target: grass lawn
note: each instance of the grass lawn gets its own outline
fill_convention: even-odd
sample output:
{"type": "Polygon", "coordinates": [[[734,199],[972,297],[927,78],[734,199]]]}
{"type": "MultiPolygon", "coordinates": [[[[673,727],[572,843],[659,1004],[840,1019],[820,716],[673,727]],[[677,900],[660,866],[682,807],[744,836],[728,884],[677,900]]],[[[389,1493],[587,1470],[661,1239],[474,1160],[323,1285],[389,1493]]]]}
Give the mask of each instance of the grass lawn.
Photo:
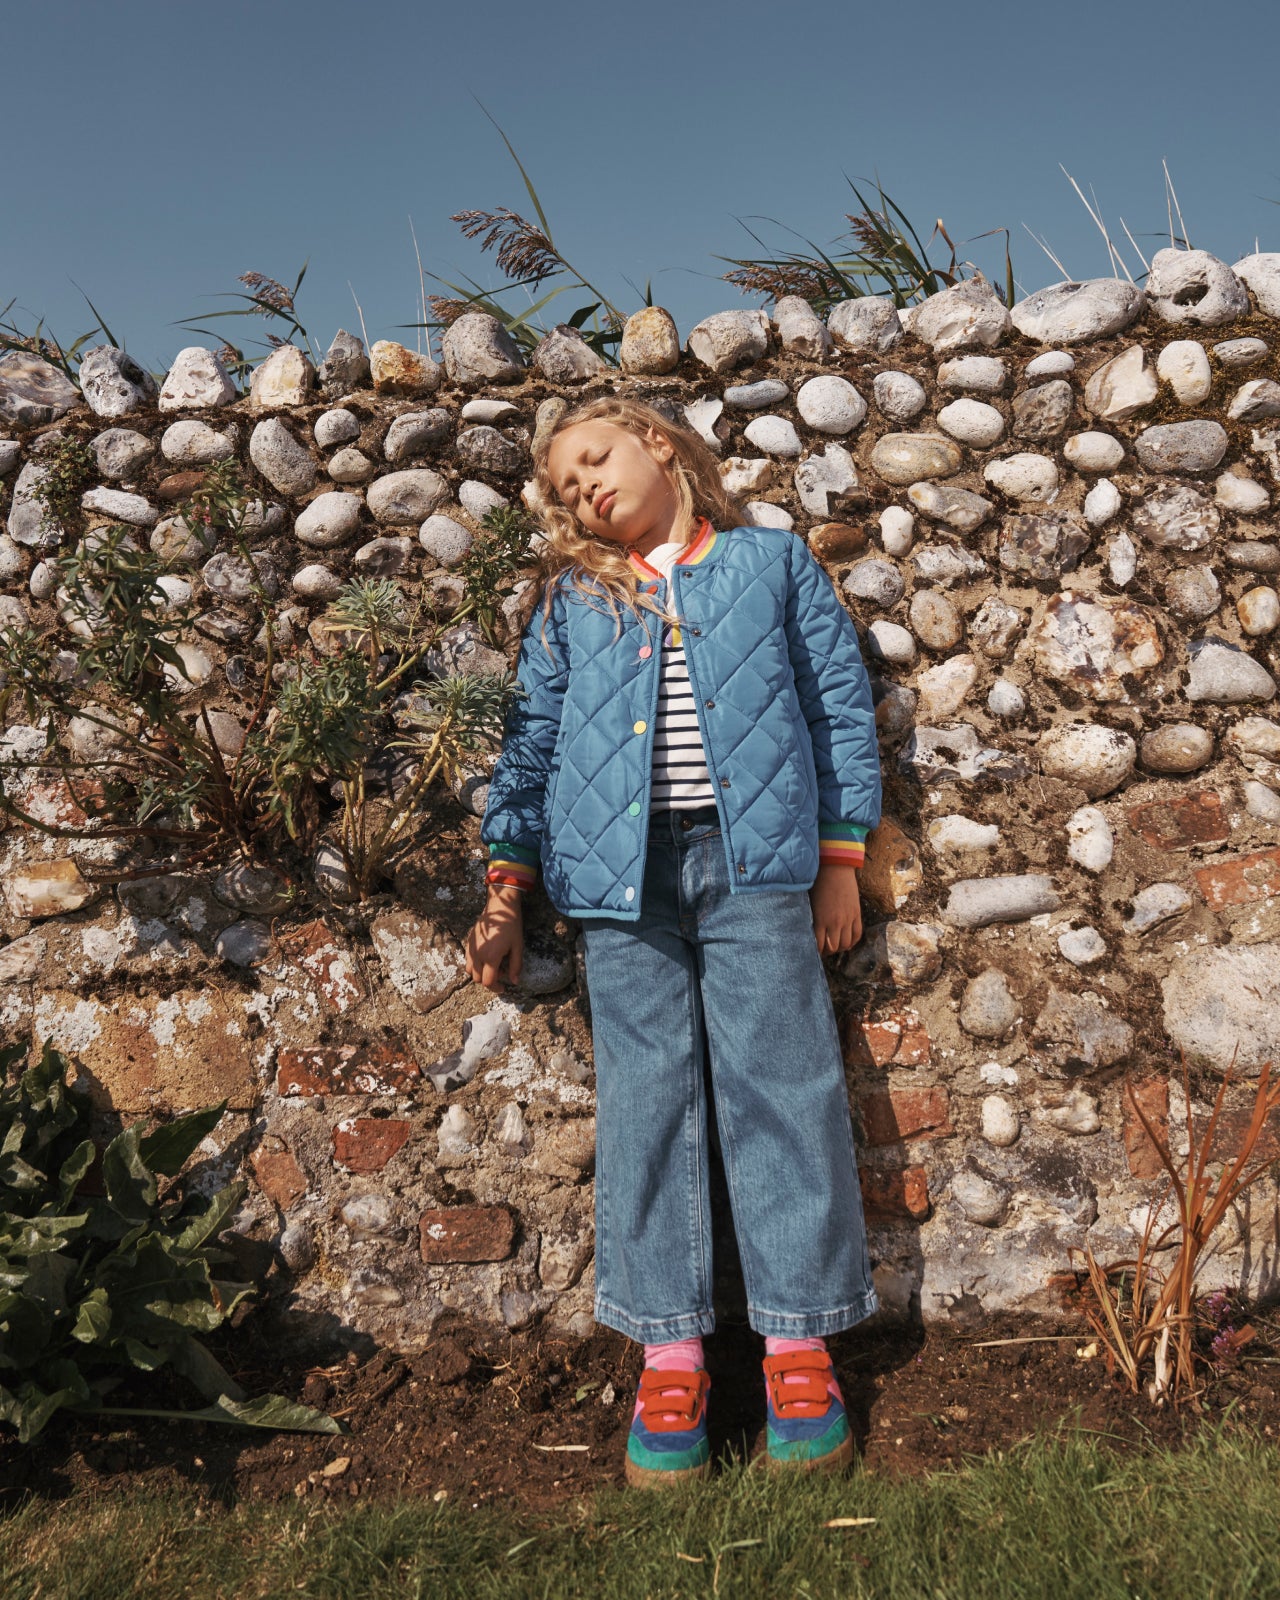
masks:
{"type": "Polygon", "coordinates": [[[113,1600],[124,1595],[176,1600],[304,1595],[310,1600],[583,1597],[600,1600],[628,1597],[925,1597],[929,1600],[1124,1600],[1148,1596],[1184,1600],[1280,1598],[1280,1447],[1229,1425],[1206,1431],[1185,1450],[1113,1450],[1105,1439],[1069,1428],[933,1477],[895,1480],[859,1471],[841,1481],[779,1478],[739,1467],[675,1495],[642,1495],[611,1490],[544,1515],[442,1503],[244,1503],[228,1508],[196,1497],[73,1497],[59,1504],[33,1500],[0,1521],[0,1591],[6,1600],[113,1600]]]}

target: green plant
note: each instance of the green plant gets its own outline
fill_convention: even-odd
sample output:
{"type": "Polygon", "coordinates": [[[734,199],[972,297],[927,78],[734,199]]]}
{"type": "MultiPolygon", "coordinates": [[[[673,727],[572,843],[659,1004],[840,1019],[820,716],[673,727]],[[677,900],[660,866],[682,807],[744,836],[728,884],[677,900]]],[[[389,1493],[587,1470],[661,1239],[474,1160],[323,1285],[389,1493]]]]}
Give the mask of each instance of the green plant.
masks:
{"type": "MultiPolygon", "coordinates": [[[[1280,1084],[1271,1085],[1271,1063],[1263,1064],[1257,1083],[1250,1119],[1225,1159],[1214,1148],[1232,1073],[1224,1073],[1203,1135],[1196,1134],[1191,1111],[1191,1083],[1184,1059],[1183,1084],[1187,1114],[1187,1154],[1180,1160],[1172,1154],[1167,1134],[1154,1125],[1130,1082],[1126,1087],[1127,1098],[1169,1178],[1169,1186],[1151,1208],[1136,1257],[1102,1266],[1087,1245],[1084,1251],[1089,1322],[1105,1345],[1109,1366],[1120,1372],[1132,1393],[1138,1393],[1150,1367],[1147,1396],[1159,1404],[1194,1392],[1198,1360],[1197,1333],[1207,1330],[1215,1339],[1208,1360],[1223,1355],[1221,1319],[1213,1306],[1201,1307],[1195,1283],[1211,1238],[1229,1210],[1271,1167],[1268,1159],[1254,1159],[1254,1151],[1270,1117],[1280,1108],[1280,1084]],[[1156,1255],[1166,1247],[1173,1249],[1172,1263],[1166,1271],[1157,1265],[1156,1255]],[[1173,1201],[1174,1219],[1161,1228],[1158,1221],[1167,1202],[1173,1201]]],[[[1248,1341],[1248,1330],[1233,1331],[1233,1349],[1248,1341]]]]}
{"type": "Polygon", "coordinates": [[[567,317],[565,324],[579,331],[588,345],[604,360],[614,362],[626,318],[624,313],[571,264],[554,241],[551,227],[536,190],[506,133],[482,105],[485,116],[493,123],[517,167],[538,220],[536,224],[510,208],[464,211],[450,215],[467,239],[479,239],[482,252],[495,250],[497,265],[509,283],[497,292],[486,291],[468,277],[467,288],[430,273],[431,278],[452,291],[452,297],[427,296],[436,318],[427,328],[442,329],[468,311],[482,311],[498,319],[523,351],[531,351],[548,330],[534,320],[553,299],[576,287],[593,297],[567,317]],[[504,305],[499,297],[511,290],[534,290],[556,278],[567,279],[518,313],[504,305]]]}
{"type": "MultiPolygon", "coordinates": [[[[230,852],[253,856],[268,825],[261,743],[253,737],[267,709],[274,657],[269,626],[262,695],[250,721],[240,755],[223,759],[207,708],[191,710],[182,691],[190,676],[178,641],[197,615],[192,602],[176,603],[161,582],[166,566],[149,548],[138,548],[133,530],[117,526],[96,531],[56,558],[61,629],[52,639],[36,625],[0,628],[0,669],[5,676],[0,713],[19,703],[31,723],[45,729],[45,749],[36,757],[14,756],[0,763],[0,810],[50,835],[137,839],[161,848],[165,869],[222,862],[230,852]],[[26,810],[21,795],[33,769],[56,775],[86,820],[79,827],[50,824],[26,810]],[[64,641],[75,648],[76,670],[68,673],[57,646],[64,641]]],[[[203,531],[210,544],[228,538],[247,565],[264,615],[271,615],[244,537],[245,503],[232,464],[210,472],[205,484],[184,510],[188,526],[203,531]]]]}
{"type": "MultiPolygon", "coordinates": [[[[250,1401],[200,1338],[220,1327],[252,1293],[252,1286],[222,1276],[231,1258],[216,1245],[248,1187],[240,1180],[207,1197],[175,1180],[198,1144],[218,1125],[226,1104],[194,1112],[147,1132],[137,1123],[115,1136],[101,1153],[101,1198],[84,1190],[96,1157],[88,1098],[67,1088],[67,1058],[46,1043],[39,1061],[0,1088],[0,1416],[26,1443],[61,1409],[121,1415],[187,1416],[212,1421],[321,1432],[342,1432],[335,1421],[275,1394],[250,1401]],[[167,1367],[192,1384],[210,1405],[195,1412],[107,1405],[125,1371],[151,1373],[167,1367]]],[[[27,1054],[23,1044],[0,1052],[0,1070],[6,1076],[27,1054]]]]}
{"type": "Polygon", "coordinates": [[[472,616],[488,643],[495,644],[502,602],[513,594],[519,574],[529,564],[534,525],[527,512],[519,504],[494,508],[485,514],[480,529],[457,569],[464,585],[463,598],[454,615],[455,622],[472,616]]]}
{"type": "Polygon", "coordinates": [[[42,470],[32,486],[31,494],[44,506],[43,526],[76,526],[81,518],[81,496],[87,485],[93,481],[97,473],[96,460],[90,440],[65,433],[56,440],[41,462],[42,470]]]}
{"type": "Polygon", "coordinates": [[[505,676],[469,674],[422,679],[415,676],[427,653],[439,642],[439,626],[421,624],[421,608],[409,612],[400,588],[391,580],[358,580],[345,586],[326,614],[325,626],[342,645],[336,656],[303,667],[294,683],[286,685],[261,737],[270,774],[273,802],[293,839],[319,820],[307,808],[314,789],[309,777],[317,768],[340,781],[342,799],[336,838],[354,889],[361,898],[374,889],[389,855],[406,835],[424,793],[437,778],[452,781],[467,758],[497,743],[511,686],[505,676]],[[369,769],[378,750],[403,753],[412,767],[411,776],[385,799],[370,794],[369,769]]]}
{"type": "MultiPolygon", "coordinates": [[[[220,337],[217,332],[199,324],[219,318],[262,318],[282,324],[287,331],[287,337],[282,337],[269,328],[264,335],[268,352],[299,339],[314,361],[320,359],[307,331],[298,318],[296,296],[307,271],[308,261],[304,263],[291,290],[267,275],[252,271],[239,275],[238,281],[246,285],[249,293],[233,292],[217,296],[243,302],[239,307],[180,319],[177,325],[212,338],[220,337]]],[[[217,352],[223,364],[242,384],[248,380],[255,364],[240,347],[225,340],[217,352]]]]}
{"type": "Polygon", "coordinates": [[[35,355],[55,366],[71,381],[76,381],[84,347],[100,332],[110,346],[119,348],[118,342],[103,321],[93,304],[80,290],[95,318],[95,326],[80,336],[69,346],[64,347],[50,332],[46,336],[44,318],[40,318],[32,332],[26,332],[9,316],[17,301],[15,296],[0,311],[0,352],[15,352],[35,355]]]}
{"type": "MultiPolygon", "coordinates": [[[[872,294],[886,294],[902,309],[963,280],[973,269],[957,259],[956,247],[940,218],[925,243],[906,215],[877,182],[876,203],[872,204],[854,182],[847,179],[861,210],[845,216],[850,230],[826,252],[812,240],[804,239],[809,251],[751,258],[717,257],[733,266],[723,277],[747,293],[763,293],[775,299],[788,295],[801,295],[821,314],[840,301],[872,294]],[[951,253],[945,263],[933,262],[928,253],[935,236],[941,238],[951,253]]],[[[977,237],[1005,233],[1005,291],[1008,304],[1014,304],[1015,289],[1007,229],[994,229],[977,237]]]]}

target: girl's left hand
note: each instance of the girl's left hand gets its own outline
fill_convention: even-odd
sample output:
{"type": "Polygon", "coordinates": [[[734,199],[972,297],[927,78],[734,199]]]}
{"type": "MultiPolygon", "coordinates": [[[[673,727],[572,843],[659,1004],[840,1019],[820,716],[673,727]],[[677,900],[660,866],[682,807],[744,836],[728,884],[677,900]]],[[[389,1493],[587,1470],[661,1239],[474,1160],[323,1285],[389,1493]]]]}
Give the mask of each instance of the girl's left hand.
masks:
{"type": "Polygon", "coordinates": [[[827,955],[849,950],[856,945],[862,934],[862,918],[856,870],[848,865],[825,864],[820,867],[810,894],[815,933],[820,954],[827,955]]]}

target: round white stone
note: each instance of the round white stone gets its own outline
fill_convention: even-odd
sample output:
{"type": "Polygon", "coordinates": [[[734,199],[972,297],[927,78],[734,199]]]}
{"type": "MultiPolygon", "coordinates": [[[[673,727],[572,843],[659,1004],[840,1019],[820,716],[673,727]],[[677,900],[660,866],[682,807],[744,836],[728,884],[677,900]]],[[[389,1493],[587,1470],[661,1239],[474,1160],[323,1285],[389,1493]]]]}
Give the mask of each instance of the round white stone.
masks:
{"type": "Polygon", "coordinates": [[[348,442],[358,437],[361,430],[360,422],[353,412],[345,408],[336,408],[323,413],[316,419],[313,431],[317,446],[328,448],[348,442]]]}
{"type": "Polygon", "coordinates": [[[897,557],[904,557],[910,552],[914,538],[914,514],[902,507],[888,506],[882,512],[879,519],[882,546],[887,554],[897,557]]]}
{"type": "Polygon", "coordinates": [[[867,415],[867,402],[856,388],[844,378],[834,375],[815,377],[802,385],[796,396],[797,410],[806,424],[819,432],[842,437],[859,426],[867,415]]]}
{"type": "Polygon", "coordinates": [[[873,656],[890,664],[908,667],[914,664],[917,654],[915,641],[908,629],[897,624],[884,620],[875,620],[867,630],[868,645],[873,656]]]}
{"type": "Polygon", "coordinates": [[[1033,452],[1022,452],[1017,454],[988,462],[984,469],[984,480],[1010,499],[1042,503],[1050,501],[1056,496],[1059,485],[1058,468],[1051,458],[1033,452]]]}
{"type": "Polygon", "coordinates": [[[302,544],[323,548],[339,545],[352,537],[359,525],[363,502],[360,496],[336,491],[321,493],[306,506],[296,519],[295,535],[302,544]]]}
{"type": "Polygon", "coordinates": [[[937,421],[942,430],[959,441],[978,448],[986,448],[996,443],[1004,433],[1005,421],[999,410],[984,402],[965,398],[950,403],[939,411],[937,421]]]}
{"type": "Polygon", "coordinates": [[[1064,932],[1059,936],[1058,947],[1061,954],[1074,965],[1082,967],[1095,963],[1103,958],[1107,952],[1105,941],[1095,928],[1088,926],[1064,932]]]}
{"type": "Polygon", "coordinates": [[[1212,373],[1207,354],[1201,344],[1194,340],[1178,340],[1166,345],[1161,351],[1156,364],[1157,376],[1172,387],[1175,396],[1185,405],[1198,405],[1208,397],[1212,386],[1212,373]]]}
{"type": "Polygon", "coordinates": [[[450,567],[455,565],[469,552],[473,536],[465,526],[446,515],[434,514],[422,523],[419,536],[420,542],[425,550],[436,558],[443,566],[450,567]]]}
{"type": "Polygon", "coordinates": [[[1085,517],[1090,526],[1098,527],[1103,525],[1114,517],[1121,509],[1122,499],[1119,491],[1110,479],[1103,477],[1096,482],[1085,497],[1083,508],[1085,517]]]}
{"type": "Polygon", "coordinates": [[[744,435],[749,442],[767,455],[788,459],[798,458],[802,450],[801,442],[794,426],[789,420],[776,415],[768,414],[755,418],[744,428],[744,435]]]}
{"type": "Polygon", "coordinates": [[[161,436],[161,451],[166,461],[175,466],[191,467],[209,464],[229,458],[235,453],[235,442],[232,436],[196,420],[186,420],[172,423],[161,436]]]}
{"type": "Polygon", "coordinates": [[[1020,689],[1008,679],[1001,677],[994,682],[987,698],[987,707],[991,714],[1006,720],[1016,719],[1024,713],[1026,706],[1025,697],[1020,689]]]}
{"type": "Polygon", "coordinates": [[[1218,477],[1215,483],[1215,498],[1218,504],[1229,510],[1250,514],[1269,507],[1270,497],[1265,487],[1254,479],[1228,471],[1218,477]]]}
{"type": "Polygon", "coordinates": [[[1245,782],[1243,788],[1247,811],[1255,818],[1271,824],[1280,823],[1280,794],[1265,784],[1257,780],[1250,779],[1245,782]]]}
{"type": "Polygon", "coordinates": [[[1067,821],[1068,851],[1069,858],[1091,873],[1099,873],[1109,865],[1114,853],[1114,835],[1111,826],[1103,812],[1095,806],[1085,806],[1076,811],[1067,821]]]}
{"type": "Polygon", "coordinates": [[[1108,567],[1112,582],[1121,588],[1126,587],[1137,573],[1137,552],[1132,540],[1127,533],[1122,531],[1111,540],[1108,552],[1108,567]]]}
{"type": "Polygon", "coordinates": [[[1118,467],[1124,458],[1124,448],[1120,441],[1110,434],[1098,431],[1086,431],[1069,438],[1064,445],[1064,456],[1077,470],[1085,472],[1106,472],[1118,467]]]}
{"type": "Polygon", "coordinates": [[[1017,1141],[1020,1131],[1020,1121],[1017,1109],[1011,1101],[1004,1096],[994,1094],[985,1097],[982,1103],[982,1135],[987,1142],[999,1148],[1009,1147],[1017,1141]]]}
{"type": "Polygon", "coordinates": [[[1004,361],[997,357],[969,355],[944,361],[938,369],[938,387],[948,391],[966,393],[998,393],[1003,387],[1006,380],[1006,369],[1004,361]]]}
{"type": "Polygon", "coordinates": [[[336,598],[342,587],[342,580],[329,568],[323,564],[313,563],[302,567],[292,578],[292,588],[300,598],[320,602],[328,602],[336,598]]]}
{"type": "Polygon", "coordinates": [[[1274,589],[1264,585],[1249,590],[1237,601],[1237,611],[1242,629],[1247,636],[1256,637],[1271,633],[1280,623],[1280,598],[1274,589]]]}
{"type": "Polygon", "coordinates": [[[1026,378],[1038,379],[1064,375],[1074,370],[1075,366],[1074,358],[1067,351],[1048,351],[1029,362],[1025,370],[1026,378]]]}
{"type": "Polygon", "coordinates": [[[917,416],[927,403],[927,392],[913,376],[897,371],[888,371],[877,374],[873,383],[873,396],[877,407],[886,418],[897,423],[906,422],[917,416]]]}
{"type": "Polygon", "coordinates": [[[489,486],[476,480],[464,480],[457,492],[458,503],[477,521],[481,521],[490,510],[505,506],[509,503],[507,497],[489,486]]]}
{"type": "Polygon", "coordinates": [[[748,501],[745,508],[750,520],[750,525],[756,526],[780,528],[789,531],[794,528],[794,519],[784,507],[769,502],[759,501],[748,501]]]}

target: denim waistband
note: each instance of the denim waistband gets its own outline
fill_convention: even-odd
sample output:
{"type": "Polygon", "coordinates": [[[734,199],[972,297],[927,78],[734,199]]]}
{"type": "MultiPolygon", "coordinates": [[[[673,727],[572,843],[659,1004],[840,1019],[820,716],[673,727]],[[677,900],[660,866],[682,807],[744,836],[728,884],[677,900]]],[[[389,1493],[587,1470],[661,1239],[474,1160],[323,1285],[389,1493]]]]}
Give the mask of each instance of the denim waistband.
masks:
{"type": "Polygon", "coordinates": [[[650,834],[663,838],[682,839],[696,831],[703,836],[710,829],[720,829],[719,813],[713,803],[705,806],[685,808],[676,807],[652,810],[650,814],[650,834]]]}

